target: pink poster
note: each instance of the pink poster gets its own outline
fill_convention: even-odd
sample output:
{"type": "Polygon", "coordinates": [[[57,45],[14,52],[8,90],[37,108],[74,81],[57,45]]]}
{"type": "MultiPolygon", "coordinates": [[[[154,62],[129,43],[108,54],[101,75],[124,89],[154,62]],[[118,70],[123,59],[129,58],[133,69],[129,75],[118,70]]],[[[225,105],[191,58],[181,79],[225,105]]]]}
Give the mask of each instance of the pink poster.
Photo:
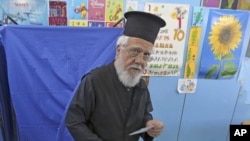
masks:
{"type": "Polygon", "coordinates": [[[106,0],[89,0],[88,5],[88,20],[95,21],[104,21],[105,19],[105,6],[106,0]]]}
{"type": "Polygon", "coordinates": [[[208,7],[219,7],[220,3],[220,0],[203,0],[203,6],[208,7]]]}

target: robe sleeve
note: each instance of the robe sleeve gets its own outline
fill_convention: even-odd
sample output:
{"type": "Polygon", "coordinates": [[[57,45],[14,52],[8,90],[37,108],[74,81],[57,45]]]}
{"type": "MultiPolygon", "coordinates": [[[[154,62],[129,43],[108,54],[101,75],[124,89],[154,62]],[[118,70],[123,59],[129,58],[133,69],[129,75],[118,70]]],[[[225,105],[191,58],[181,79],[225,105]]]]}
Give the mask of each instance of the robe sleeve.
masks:
{"type": "Polygon", "coordinates": [[[68,108],[68,110],[66,114],[65,123],[72,136],[75,140],[76,141],[104,141],[101,139],[94,133],[92,131],[88,126],[88,121],[93,110],[95,106],[95,97],[92,86],[90,76],[86,75],[82,80],[68,108]]]}

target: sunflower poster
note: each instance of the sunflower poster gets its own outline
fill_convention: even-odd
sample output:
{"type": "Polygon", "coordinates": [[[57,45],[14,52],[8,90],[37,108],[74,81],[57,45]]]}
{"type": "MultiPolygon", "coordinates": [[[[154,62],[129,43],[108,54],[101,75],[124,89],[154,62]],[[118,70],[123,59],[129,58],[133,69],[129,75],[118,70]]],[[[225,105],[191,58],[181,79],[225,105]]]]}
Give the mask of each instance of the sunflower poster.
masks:
{"type": "Polygon", "coordinates": [[[190,6],[183,4],[177,4],[155,3],[145,3],[144,10],[145,11],[159,16],[167,22],[167,26],[161,28],[155,42],[154,47],[154,51],[152,54],[152,60],[148,64],[145,70],[144,74],[148,76],[179,76],[183,63],[183,57],[185,45],[186,37],[188,36],[187,29],[189,12],[190,6]]]}
{"type": "Polygon", "coordinates": [[[203,46],[201,57],[201,62],[198,77],[208,79],[228,79],[234,77],[237,71],[239,66],[239,62],[242,50],[242,40],[244,37],[246,30],[248,18],[249,13],[245,11],[223,10],[210,9],[207,25],[208,25],[206,31],[203,46]]]}

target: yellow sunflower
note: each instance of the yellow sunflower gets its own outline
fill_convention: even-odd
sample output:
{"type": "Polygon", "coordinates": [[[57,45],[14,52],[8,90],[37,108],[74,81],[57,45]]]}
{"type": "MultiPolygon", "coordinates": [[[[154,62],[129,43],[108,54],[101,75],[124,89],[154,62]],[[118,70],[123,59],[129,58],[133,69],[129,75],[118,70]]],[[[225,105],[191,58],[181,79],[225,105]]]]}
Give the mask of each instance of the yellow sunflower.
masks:
{"type": "Polygon", "coordinates": [[[209,38],[210,42],[208,43],[212,45],[211,51],[212,50],[215,55],[221,57],[230,53],[230,50],[234,50],[234,49],[238,48],[239,42],[240,44],[242,34],[241,29],[240,31],[242,25],[240,23],[238,19],[237,19],[232,15],[226,15],[220,17],[218,22],[215,22],[212,27],[209,38]]]}

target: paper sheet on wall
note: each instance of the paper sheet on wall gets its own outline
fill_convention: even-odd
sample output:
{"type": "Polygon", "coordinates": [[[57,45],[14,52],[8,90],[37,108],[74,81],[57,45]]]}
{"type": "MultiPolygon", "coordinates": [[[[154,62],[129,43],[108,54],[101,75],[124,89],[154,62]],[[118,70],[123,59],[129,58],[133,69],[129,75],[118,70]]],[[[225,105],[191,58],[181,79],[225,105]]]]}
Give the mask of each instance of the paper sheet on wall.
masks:
{"type": "Polygon", "coordinates": [[[194,93],[196,90],[197,83],[197,79],[179,79],[178,82],[178,92],[181,93],[194,93]]]}
{"type": "Polygon", "coordinates": [[[250,83],[250,77],[245,77],[248,76],[249,76],[250,66],[250,59],[249,57],[245,57],[242,62],[241,65],[240,74],[239,72],[238,81],[240,83],[241,87],[241,94],[244,96],[245,100],[245,104],[250,104],[250,87],[249,89],[250,83]]]}
{"type": "Polygon", "coordinates": [[[190,6],[189,5],[179,4],[154,3],[145,3],[144,11],[154,14],[159,16],[166,21],[167,25],[161,28],[155,42],[154,47],[154,51],[152,54],[152,61],[148,62],[148,64],[144,74],[148,76],[179,76],[183,63],[183,57],[185,45],[185,40],[188,35],[186,32],[188,23],[189,10],[190,6]]]}
{"type": "Polygon", "coordinates": [[[138,1],[136,0],[127,0],[126,5],[126,11],[134,11],[138,10],[138,1]]]}

